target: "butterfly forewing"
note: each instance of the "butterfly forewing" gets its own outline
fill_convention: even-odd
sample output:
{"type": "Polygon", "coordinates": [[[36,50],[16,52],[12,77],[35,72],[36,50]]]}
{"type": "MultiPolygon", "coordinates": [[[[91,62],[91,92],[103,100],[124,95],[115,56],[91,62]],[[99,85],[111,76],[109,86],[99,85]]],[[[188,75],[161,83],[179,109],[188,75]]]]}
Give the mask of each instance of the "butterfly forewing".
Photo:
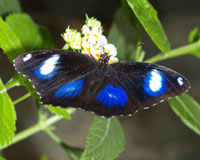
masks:
{"type": "Polygon", "coordinates": [[[17,57],[14,62],[17,71],[28,77],[38,93],[42,96],[49,93],[51,90],[55,90],[62,86],[68,82],[73,81],[84,75],[89,72],[89,71],[94,69],[97,62],[94,60],[85,55],[78,53],[70,51],[58,50],[41,50],[37,51],[29,52],[27,53],[17,57]]]}

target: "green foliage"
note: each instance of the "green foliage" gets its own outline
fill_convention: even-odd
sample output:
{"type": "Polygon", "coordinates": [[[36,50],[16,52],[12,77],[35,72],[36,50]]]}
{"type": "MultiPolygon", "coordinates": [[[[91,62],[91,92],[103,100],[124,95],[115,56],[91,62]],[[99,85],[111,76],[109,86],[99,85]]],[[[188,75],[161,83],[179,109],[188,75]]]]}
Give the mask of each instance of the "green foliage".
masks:
{"type": "Polygon", "coordinates": [[[21,10],[21,8],[18,0],[0,0],[0,16],[1,16],[8,13],[13,12],[20,12],[21,10]]]}
{"type": "MultiPolygon", "coordinates": [[[[7,55],[11,63],[12,63],[13,59],[26,51],[41,49],[45,49],[47,48],[49,49],[54,48],[54,45],[51,34],[47,28],[42,26],[39,26],[33,22],[33,20],[26,14],[19,13],[17,14],[10,14],[10,15],[6,17],[6,22],[1,19],[0,20],[0,43],[1,47],[6,55],[7,55]]],[[[28,90],[30,92],[34,92],[34,90],[28,79],[19,74],[15,74],[14,79],[15,79],[20,82],[21,85],[25,86],[28,90]]],[[[37,100],[39,100],[39,96],[35,93],[34,95],[37,100]]]]}
{"type": "Polygon", "coordinates": [[[42,40],[42,43],[39,45],[42,47],[37,49],[54,49],[55,47],[52,36],[50,31],[47,27],[43,26],[38,26],[38,31],[39,29],[40,36],[42,40]]]}
{"type": "Polygon", "coordinates": [[[7,160],[5,158],[0,155],[0,160],[7,160]]]}
{"type": "Polygon", "coordinates": [[[40,160],[49,160],[49,159],[46,155],[42,155],[40,158],[40,160]]]}
{"type": "Polygon", "coordinates": [[[112,23],[108,37],[108,41],[116,46],[119,60],[131,60],[135,59],[137,46],[138,40],[138,34],[133,25],[130,24],[122,9],[120,8],[116,13],[114,19],[113,23],[112,23]]]}
{"type": "Polygon", "coordinates": [[[196,27],[189,33],[189,37],[188,40],[189,38],[189,43],[192,43],[197,41],[200,40],[200,28],[196,27]]]}
{"type": "Polygon", "coordinates": [[[12,14],[6,17],[6,22],[15,33],[20,40],[24,47],[25,51],[29,51],[33,50],[49,48],[50,49],[54,47],[51,36],[48,30],[44,27],[40,27],[36,24],[33,21],[29,15],[25,14],[12,14]],[[48,43],[44,42],[47,41],[48,41],[48,43]]]}
{"type": "Polygon", "coordinates": [[[32,94],[35,98],[35,99],[39,101],[39,96],[35,91],[32,85],[27,78],[20,74],[16,72],[14,76],[13,75],[13,80],[18,81],[21,87],[22,86],[26,87],[26,88],[30,93],[32,93],[32,94]]]}
{"type": "Polygon", "coordinates": [[[158,18],[157,13],[157,12],[147,0],[127,0],[128,3],[130,7],[142,25],[153,41],[161,51],[165,53],[170,51],[170,45],[169,41],[168,41],[162,26],[158,18]]]}
{"type": "Polygon", "coordinates": [[[54,48],[52,37],[48,29],[44,27],[36,25],[32,20],[27,14],[17,13],[19,14],[12,14],[6,17],[6,21],[3,21],[1,17],[0,20],[0,45],[4,52],[8,57],[11,63],[12,63],[13,59],[26,51],[34,50],[39,49],[43,49],[50,48],[48,49],[54,48]]]}
{"type": "MultiPolygon", "coordinates": [[[[189,43],[193,43],[199,41],[200,43],[200,28],[196,27],[190,32],[189,36],[188,40],[189,38],[189,43]]],[[[199,58],[200,58],[200,47],[199,50],[196,50],[191,53],[193,54],[199,58]]]]}
{"type": "Polygon", "coordinates": [[[66,108],[56,107],[49,105],[44,105],[45,108],[47,108],[53,113],[57,114],[57,115],[65,117],[65,118],[70,120],[71,118],[70,114],[68,113],[66,108]]]}
{"type": "Polygon", "coordinates": [[[115,159],[124,148],[125,144],[125,139],[123,131],[119,122],[117,118],[110,118],[108,119],[96,116],[90,128],[86,142],[85,149],[81,157],[81,160],[92,160],[90,159],[97,160],[111,160],[115,159]]]}
{"type": "Polygon", "coordinates": [[[8,95],[4,86],[0,78],[0,146],[3,146],[10,143],[15,133],[16,127],[15,128],[16,115],[13,103],[9,96],[8,95]]]}
{"type": "Polygon", "coordinates": [[[186,94],[184,94],[182,95],[168,100],[168,101],[171,107],[175,113],[179,116],[186,126],[187,126],[195,132],[200,135],[200,104],[196,101],[190,96],[186,94]]]}
{"type": "Polygon", "coordinates": [[[80,160],[80,158],[82,154],[83,150],[81,149],[75,148],[69,147],[71,148],[68,147],[67,151],[69,159],[70,160],[80,160]]]}
{"type": "Polygon", "coordinates": [[[12,64],[13,59],[16,57],[16,56],[21,54],[25,52],[25,51],[22,44],[20,40],[6,22],[5,23],[1,17],[0,18],[0,46],[4,52],[4,54],[6,54],[12,64]]]}

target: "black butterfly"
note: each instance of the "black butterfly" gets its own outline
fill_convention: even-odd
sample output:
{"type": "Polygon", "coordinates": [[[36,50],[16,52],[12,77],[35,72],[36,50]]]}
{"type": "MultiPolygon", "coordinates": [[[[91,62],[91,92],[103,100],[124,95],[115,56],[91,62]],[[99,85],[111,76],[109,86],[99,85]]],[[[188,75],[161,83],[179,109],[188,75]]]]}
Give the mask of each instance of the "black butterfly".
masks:
{"type": "Polygon", "coordinates": [[[26,53],[17,57],[14,61],[15,66],[17,71],[28,77],[35,89],[41,96],[41,101],[45,104],[50,104],[54,106],[69,107],[74,107],[83,109],[107,117],[118,115],[129,115],[134,113],[140,109],[148,108],[170,97],[176,96],[181,94],[189,89],[190,85],[188,80],[178,73],[168,68],[158,65],[136,62],[121,62],[108,65],[109,56],[107,54],[103,54],[99,62],[86,55],[68,50],[40,50],[26,53]]]}

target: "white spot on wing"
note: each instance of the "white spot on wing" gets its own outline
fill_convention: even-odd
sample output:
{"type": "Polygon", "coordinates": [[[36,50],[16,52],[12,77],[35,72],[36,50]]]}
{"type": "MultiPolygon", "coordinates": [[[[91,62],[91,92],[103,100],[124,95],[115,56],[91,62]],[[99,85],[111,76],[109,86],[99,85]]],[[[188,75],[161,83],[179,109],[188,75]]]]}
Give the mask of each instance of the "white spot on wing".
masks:
{"type": "Polygon", "coordinates": [[[151,91],[155,92],[159,91],[162,87],[162,76],[155,70],[154,69],[151,73],[151,78],[149,82],[149,87],[151,90],[151,91]]]}
{"type": "Polygon", "coordinates": [[[51,57],[45,61],[40,69],[40,73],[43,75],[47,75],[51,73],[55,68],[55,64],[56,65],[59,58],[59,55],[55,55],[51,57]]]}
{"type": "Polygon", "coordinates": [[[180,86],[182,86],[184,84],[183,79],[182,77],[178,77],[177,80],[180,86]]]}
{"type": "Polygon", "coordinates": [[[23,59],[24,62],[29,60],[32,56],[30,53],[26,55],[23,59]]]}

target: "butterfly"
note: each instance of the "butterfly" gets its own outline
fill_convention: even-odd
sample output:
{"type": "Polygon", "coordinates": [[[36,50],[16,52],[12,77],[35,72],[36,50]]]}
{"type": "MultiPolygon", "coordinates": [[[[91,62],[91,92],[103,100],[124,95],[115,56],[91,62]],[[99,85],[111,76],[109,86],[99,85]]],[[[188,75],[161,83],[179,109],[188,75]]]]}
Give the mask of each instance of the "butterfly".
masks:
{"type": "Polygon", "coordinates": [[[41,103],[67,108],[68,107],[74,107],[93,112],[98,115],[108,117],[122,115],[130,115],[141,109],[146,109],[171,97],[179,95],[187,91],[190,87],[189,81],[180,74],[172,70],[161,65],[137,62],[121,62],[108,64],[109,57],[106,53],[101,56],[99,62],[90,56],[69,50],[54,49],[56,50],[41,50],[28,52],[17,57],[14,61],[14,65],[17,71],[25,76],[29,79],[36,91],[41,97],[41,103]]]}

